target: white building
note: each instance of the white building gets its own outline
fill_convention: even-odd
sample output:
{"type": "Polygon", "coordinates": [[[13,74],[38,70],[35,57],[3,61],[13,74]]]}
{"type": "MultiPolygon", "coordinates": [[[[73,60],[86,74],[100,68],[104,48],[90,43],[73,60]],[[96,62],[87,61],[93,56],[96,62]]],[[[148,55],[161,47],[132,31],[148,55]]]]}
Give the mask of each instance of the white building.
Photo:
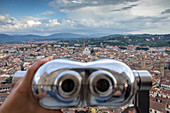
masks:
{"type": "Polygon", "coordinates": [[[91,51],[87,46],[83,51],[83,54],[90,55],[91,51]]]}

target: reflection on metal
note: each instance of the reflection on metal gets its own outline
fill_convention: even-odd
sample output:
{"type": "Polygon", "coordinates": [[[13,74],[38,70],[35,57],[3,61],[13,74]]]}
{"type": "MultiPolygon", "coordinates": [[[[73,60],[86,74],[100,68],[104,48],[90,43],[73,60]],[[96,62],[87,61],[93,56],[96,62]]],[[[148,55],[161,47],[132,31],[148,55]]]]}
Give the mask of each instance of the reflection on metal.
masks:
{"type": "MultiPolygon", "coordinates": [[[[111,107],[119,107],[126,106],[132,104],[140,109],[137,110],[142,112],[142,111],[146,113],[149,112],[149,108],[146,106],[149,106],[149,100],[147,97],[149,97],[148,93],[152,86],[152,81],[150,73],[147,71],[139,71],[135,70],[133,71],[125,64],[121,62],[111,59],[102,59],[91,62],[86,63],[82,63],[67,59],[56,59],[51,61],[50,61],[40,67],[34,76],[32,83],[32,90],[34,95],[37,99],[42,107],[50,109],[57,109],[73,107],[91,106],[98,107],[104,106],[111,107]],[[144,105],[145,108],[141,107],[142,103],[141,94],[145,95],[148,103],[144,105]]],[[[17,78],[23,76],[23,73],[17,72],[14,76],[14,82],[16,82],[17,78]]]]}

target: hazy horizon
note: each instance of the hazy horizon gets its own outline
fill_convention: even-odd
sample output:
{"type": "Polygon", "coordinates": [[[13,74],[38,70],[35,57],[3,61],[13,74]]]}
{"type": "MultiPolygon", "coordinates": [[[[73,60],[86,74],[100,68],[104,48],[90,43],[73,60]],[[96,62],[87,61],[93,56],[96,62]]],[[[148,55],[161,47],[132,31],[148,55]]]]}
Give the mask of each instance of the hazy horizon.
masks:
{"type": "Polygon", "coordinates": [[[126,36],[131,35],[170,35],[170,33],[165,33],[167,34],[162,33],[158,34],[154,33],[156,34],[149,33],[151,34],[147,33],[143,33],[129,34],[115,34],[117,33],[113,34],[86,34],[88,35],[84,34],[72,33],[67,32],[67,33],[62,32],[64,33],[61,32],[60,33],[46,34],[47,35],[39,34],[32,34],[30,33],[26,34],[28,33],[24,34],[15,34],[1,33],[0,35],[4,35],[15,36],[19,35],[20,36],[30,35],[34,35],[37,36],[35,35],[40,36],[49,36],[57,34],[57,35],[60,34],[71,34],[76,35],[89,36],[96,36],[100,37],[103,36],[116,35],[124,35],[124,36],[128,35],[126,36]]]}

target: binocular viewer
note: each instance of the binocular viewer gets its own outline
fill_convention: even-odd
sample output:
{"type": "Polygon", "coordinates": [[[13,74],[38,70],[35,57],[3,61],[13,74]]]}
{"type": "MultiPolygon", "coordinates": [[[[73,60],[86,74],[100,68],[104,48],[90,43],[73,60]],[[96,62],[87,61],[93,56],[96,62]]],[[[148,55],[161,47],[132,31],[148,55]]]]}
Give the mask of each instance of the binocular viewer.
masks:
{"type": "MultiPolygon", "coordinates": [[[[152,86],[152,78],[149,72],[144,70],[141,71],[137,70],[132,70],[125,64],[119,61],[111,59],[101,59],[94,61],[86,63],[82,63],[75,61],[67,59],[56,59],[46,63],[39,68],[35,74],[32,83],[32,91],[37,100],[42,107],[49,109],[60,109],[74,107],[79,107],[88,106],[99,107],[103,106],[108,107],[120,107],[129,105],[133,104],[136,108],[137,106],[139,112],[145,112],[145,113],[149,112],[149,91],[152,86]]],[[[16,79],[23,77],[26,72],[19,71],[14,74],[13,80],[13,84],[18,80],[16,79]]]]}

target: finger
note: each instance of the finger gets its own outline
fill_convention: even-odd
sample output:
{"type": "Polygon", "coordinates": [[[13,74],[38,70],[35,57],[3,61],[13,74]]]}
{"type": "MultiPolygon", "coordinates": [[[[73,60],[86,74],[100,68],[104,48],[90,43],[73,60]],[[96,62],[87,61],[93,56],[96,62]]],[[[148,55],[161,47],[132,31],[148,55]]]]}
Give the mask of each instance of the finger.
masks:
{"type": "Polygon", "coordinates": [[[35,63],[28,69],[26,74],[24,78],[26,79],[24,81],[26,82],[27,80],[27,83],[31,84],[32,82],[32,80],[36,72],[39,68],[40,67],[45,63],[53,59],[52,57],[49,57],[39,60],[35,63]]]}

